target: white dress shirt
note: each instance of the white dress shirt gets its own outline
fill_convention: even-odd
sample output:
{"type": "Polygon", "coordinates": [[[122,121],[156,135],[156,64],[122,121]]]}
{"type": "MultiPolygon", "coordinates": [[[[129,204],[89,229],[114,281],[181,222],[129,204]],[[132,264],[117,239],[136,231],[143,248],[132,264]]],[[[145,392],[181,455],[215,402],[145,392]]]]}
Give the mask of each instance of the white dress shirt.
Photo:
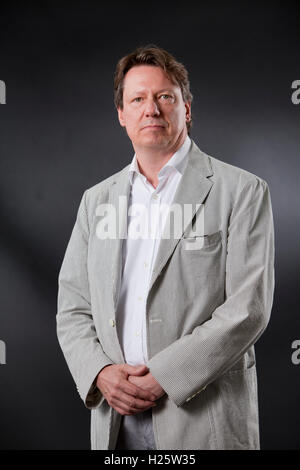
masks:
{"type": "MultiPolygon", "coordinates": [[[[188,135],[185,142],[160,170],[158,174],[159,183],[156,188],[140,172],[135,154],[129,169],[129,175],[131,186],[130,198],[128,206],[128,225],[127,238],[123,240],[123,264],[121,285],[116,315],[116,323],[119,340],[123,351],[125,362],[131,365],[145,364],[148,358],[147,347],[146,316],[146,301],[150,279],[154,263],[167,214],[167,210],[159,211],[172,203],[176,190],[186,166],[191,141],[188,135]],[[138,220],[135,212],[130,210],[138,207],[135,205],[142,205],[144,218],[138,217],[139,223],[133,226],[139,229],[141,236],[136,237],[138,230],[130,231],[132,222],[138,220]]],[[[143,412],[131,415],[124,415],[121,422],[120,429],[115,449],[149,450],[156,449],[152,420],[152,408],[143,412]]]]}
{"type": "Polygon", "coordinates": [[[159,184],[155,189],[144,175],[140,173],[135,154],[129,169],[129,175],[131,186],[130,200],[128,206],[128,236],[123,242],[123,265],[121,285],[116,315],[116,323],[119,340],[123,351],[125,362],[131,365],[145,364],[148,358],[147,349],[146,314],[146,300],[152,271],[167,213],[164,209],[172,203],[176,190],[186,166],[191,140],[187,135],[185,142],[160,170],[158,174],[159,184]],[[144,220],[136,212],[130,213],[134,208],[143,209],[144,220]],[[142,236],[135,238],[138,234],[137,226],[142,236]],[[131,231],[131,227],[136,230],[131,231]]]}

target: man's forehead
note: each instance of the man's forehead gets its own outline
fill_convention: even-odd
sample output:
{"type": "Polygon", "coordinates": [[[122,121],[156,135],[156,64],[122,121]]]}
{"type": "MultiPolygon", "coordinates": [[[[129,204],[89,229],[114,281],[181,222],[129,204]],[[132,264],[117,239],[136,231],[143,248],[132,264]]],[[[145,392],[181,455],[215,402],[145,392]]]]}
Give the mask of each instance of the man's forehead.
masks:
{"type": "Polygon", "coordinates": [[[132,91],[137,89],[145,91],[150,88],[157,88],[156,92],[163,91],[167,88],[172,89],[181,88],[170,79],[163,69],[157,66],[145,65],[138,65],[140,66],[135,66],[130,69],[125,76],[124,81],[124,89],[128,89],[128,91],[132,91]]]}

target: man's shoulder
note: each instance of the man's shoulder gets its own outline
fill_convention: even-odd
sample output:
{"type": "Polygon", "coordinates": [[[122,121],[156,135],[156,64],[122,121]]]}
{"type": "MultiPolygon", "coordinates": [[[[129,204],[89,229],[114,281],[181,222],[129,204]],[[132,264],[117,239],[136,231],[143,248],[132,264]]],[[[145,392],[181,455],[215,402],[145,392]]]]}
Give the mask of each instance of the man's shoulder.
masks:
{"type": "Polygon", "coordinates": [[[110,186],[121,177],[124,173],[128,171],[130,164],[128,164],[120,170],[111,175],[92,186],[86,189],[86,191],[88,198],[92,199],[97,198],[102,194],[103,195],[107,193],[110,186]]]}
{"type": "Polygon", "coordinates": [[[231,188],[235,189],[243,187],[247,185],[256,185],[259,183],[267,184],[265,180],[261,177],[245,169],[229,163],[216,157],[201,151],[205,156],[205,157],[209,159],[213,174],[212,178],[217,185],[219,184],[226,185],[231,188]]]}

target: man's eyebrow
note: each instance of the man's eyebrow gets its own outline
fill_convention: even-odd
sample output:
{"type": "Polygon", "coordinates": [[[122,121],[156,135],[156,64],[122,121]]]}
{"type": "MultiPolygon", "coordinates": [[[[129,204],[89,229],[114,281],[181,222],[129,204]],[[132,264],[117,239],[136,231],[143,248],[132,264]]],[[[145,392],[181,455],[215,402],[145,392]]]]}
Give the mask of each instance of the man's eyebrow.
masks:
{"type": "Polygon", "coordinates": [[[174,93],[174,91],[168,88],[165,88],[160,90],[156,93],[168,92],[169,93],[174,93]]]}
{"type": "MultiPolygon", "coordinates": [[[[145,93],[148,91],[145,89],[141,89],[139,90],[134,91],[128,96],[132,96],[145,93]]],[[[157,91],[156,94],[162,93],[163,92],[174,93],[174,91],[168,88],[164,88],[162,89],[157,91]]]]}

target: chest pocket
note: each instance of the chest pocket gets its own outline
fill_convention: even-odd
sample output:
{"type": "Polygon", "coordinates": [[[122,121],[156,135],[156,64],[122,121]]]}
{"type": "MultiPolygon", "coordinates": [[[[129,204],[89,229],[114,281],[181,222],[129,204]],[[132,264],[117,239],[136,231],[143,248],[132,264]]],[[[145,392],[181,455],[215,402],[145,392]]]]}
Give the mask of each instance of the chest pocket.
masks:
{"type": "Polygon", "coordinates": [[[190,234],[186,235],[182,238],[182,242],[183,250],[188,251],[206,250],[211,251],[208,249],[214,247],[222,242],[222,230],[208,235],[199,235],[189,236],[190,234]]]}
{"type": "Polygon", "coordinates": [[[205,291],[208,295],[208,292],[218,290],[222,284],[224,275],[223,270],[223,247],[222,230],[214,233],[200,236],[188,237],[183,237],[180,242],[180,258],[182,278],[187,290],[193,295],[205,291]]]}

